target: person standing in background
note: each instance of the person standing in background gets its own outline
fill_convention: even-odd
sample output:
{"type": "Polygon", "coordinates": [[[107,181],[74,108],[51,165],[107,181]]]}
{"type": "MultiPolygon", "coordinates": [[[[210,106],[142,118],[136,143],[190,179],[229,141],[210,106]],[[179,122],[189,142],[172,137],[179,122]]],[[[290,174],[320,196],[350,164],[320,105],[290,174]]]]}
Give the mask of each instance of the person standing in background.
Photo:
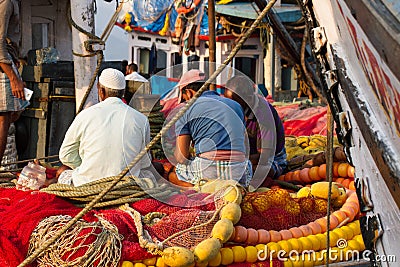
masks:
{"type": "Polygon", "coordinates": [[[128,61],[126,60],[122,60],[121,65],[121,70],[125,76],[127,75],[128,67],[128,61]]]}
{"type": "Polygon", "coordinates": [[[18,56],[19,58],[18,45],[21,36],[20,25],[19,2],[16,0],[0,0],[0,162],[2,158],[6,147],[8,131],[11,123],[18,119],[20,114],[29,104],[29,102],[25,100],[24,91],[24,83],[17,70],[19,63],[18,56]]]}
{"type": "Polygon", "coordinates": [[[129,80],[141,82],[148,82],[148,80],[144,77],[140,75],[137,71],[138,71],[138,66],[134,63],[132,63],[127,66],[127,70],[125,78],[125,80],[129,80]]]}

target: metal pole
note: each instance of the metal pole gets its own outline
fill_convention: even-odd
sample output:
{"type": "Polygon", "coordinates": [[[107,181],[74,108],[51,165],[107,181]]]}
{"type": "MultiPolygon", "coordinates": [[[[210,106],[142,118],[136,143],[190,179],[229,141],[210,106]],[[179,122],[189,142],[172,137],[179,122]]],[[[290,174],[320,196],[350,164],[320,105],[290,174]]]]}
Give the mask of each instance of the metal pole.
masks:
{"type": "Polygon", "coordinates": [[[276,36],[272,29],[271,36],[270,50],[271,60],[271,67],[270,65],[271,71],[270,69],[271,75],[271,86],[270,84],[271,96],[274,100],[275,98],[275,48],[276,36]]]}
{"type": "MultiPolygon", "coordinates": [[[[215,23],[215,1],[213,0],[208,0],[208,14],[209,34],[209,76],[210,76],[215,72],[216,66],[215,61],[216,63],[216,44],[215,23]]],[[[214,80],[210,85],[210,90],[214,90],[216,89],[215,82],[214,80]]]]}
{"type": "MultiPolygon", "coordinates": [[[[85,56],[92,54],[85,50],[84,42],[89,40],[89,36],[81,32],[74,27],[72,27],[72,47],[74,54],[73,58],[74,62],[75,93],[76,99],[76,110],[78,110],[89,86],[92,76],[87,74],[95,73],[96,67],[96,57],[90,56],[85,56]]],[[[94,0],[71,0],[71,16],[73,21],[83,29],[88,32],[94,34],[94,0]]],[[[84,107],[88,107],[97,103],[98,101],[98,92],[92,88],[84,107]]]]}

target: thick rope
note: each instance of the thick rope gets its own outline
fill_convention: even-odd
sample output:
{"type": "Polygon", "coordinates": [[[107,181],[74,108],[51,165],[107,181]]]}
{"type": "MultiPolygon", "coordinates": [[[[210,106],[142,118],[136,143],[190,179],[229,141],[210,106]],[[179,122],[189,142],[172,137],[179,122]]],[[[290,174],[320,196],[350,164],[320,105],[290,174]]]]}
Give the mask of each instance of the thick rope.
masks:
{"type": "Polygon", "coordinates": [[[117,7],[113,15],[110,19],[101,36],[100,39],[104,41],[105,42],[108,38],[118,18],[118,16],[121,10],[122,10],[123,4],[130,2],[128,1],[121,1],[117,7]]]}
{"type": "Polygon", "coordinates": [[[99,194],[80,212],[69,222],[64,226],[51,238],[44,243],[40,248],[36,250],[21,263],[18,267],[23,267],[30,263],[52,244],[54,242],[71,226],[88,212],[108,193],[129,171],[150,149],[155,144],[160,140],[161,136],[171,128],[175,123],[193,104],[197,99],[224,69],[239,51],[242,46],[255,30],[272,7],[275,4],[276,0],[271,0],[253,23],[250,29],[241,38],[238,43],[233,49],[227,58],[223,63],[212,75],[188,103],[173,117],[171,121],[164,126],[161,130],[124,170],[99,194]]]}
{"type": "MultiPolygon", "coordinates": [[[[330,210],[332,201],[331,198],[332,193],[333,169],[333,133],[334,123],[330,107],[328,105],[327,112],[327,136],[326,155],[326,159],[327,177],[329,184],[327,206],[327,229],[326,234],[327,232],[327,255],[331,255],[329,254],[330,246],[330,235],[329,237],[330,229],[330,210]]],[[[326,266],[329,266],[329,260],[326,261],[326,266]]]]}
{"type": "Polygon", "coordinates": [[[97,78],[97,74],[98,74],[101,66],[101,62],[102,62],[104,57],[102,51],[97,51],[96,54],[98,56],[97,59],[97,65],[94,73],[89,84],[88,88],[85,93],[84,97],[83,97],[78,110],[77,113],[77,114],[82,111],[86,102],[88,98],[92,88],[97,78]]]}
{"type": "MultiPolygon", "coordinates": [[[[108,206],[112,206],[136,202],[143,199],[149,198],[150,196],[158,199],[167,197],[177,193],[176,189],[164,184],[156,188],[156,187],[143,189],[131,176],[125,176],[116,186],[103,197],[102,201],[97,203],[94,207],[97,208],[103,208],[108,206]]],[[[76,187],[71,185],[59,184],[53,184],[46,188],[41,189],[40,191],[56,195],[63,198],[66,198],[73,202],[77,207],[84,207],[86,204],[91,202],[98,194],[102,192],[106,183],[115,179],[115,176],[101,179],[100,182],[96,181],[76,187]]]]}
{"type": "Polygon", "coordinates": [[[125,204],[124,206],[120,206],[120,209],[129,214],[133,220],[134,220],[140,246],[144,248],[148,251],[154,255],[158,255],[162,256],[163,255],[162,251],[163,247],[162,243],[158,242],[157,240],[153,241],[151,237],[146,230],[143,229],[142,218],[141,214],[137,211],[125,204]]]}
{"type": "Polygon", "coordinates": [[[303,70],[304,75],[308,84],[310,85],[311,89],[315,92],[322,103],[327,104],[327,100],[323,96],[316,86],[313,80],[309,74],[307,70],[305,58],[305,50],[308,39],[308,28],[307,25],[304,31],[304,34],[301,46],[301,66],[303,70]]]}

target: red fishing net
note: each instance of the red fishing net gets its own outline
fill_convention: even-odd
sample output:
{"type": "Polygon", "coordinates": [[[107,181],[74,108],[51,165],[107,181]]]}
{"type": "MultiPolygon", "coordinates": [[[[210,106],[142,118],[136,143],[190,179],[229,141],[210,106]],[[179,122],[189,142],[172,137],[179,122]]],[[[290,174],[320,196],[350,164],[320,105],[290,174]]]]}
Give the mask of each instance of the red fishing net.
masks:
{"type": "Polygon", "coordinates": [[[326,214],[327,205],[325,200],[316,200],[312,198],[292,198],[286,190],[282,189],[272,189],[266,192],[259,192],[249,193],[245,196],[241,205],[242,209],[242,216],[239,224],[248,227],[259,229],[274,230],[278,231],[295,227],[308,223],[322,217],[326,214]]]}
{"type": "MultiPolygon", "coordinates": [[[[19,265],[26,258],[29,245],[29,240],[33,231],[42,220],[51,216],[62,215],[68,215],[74,217],[81,209],[54,195],[40,192],[26,192],[13,189],[0,188],[0,266],[7,266],[11,267],[19,265]]],[[[192,208],[184,208],[166,204],[154,199],[144,199],[133,204],[130,206],[144,216],[157,212],[162,213],[163,217],[149,225],[144,224],[143,228],[149,232],[153,238],[157,238],[161,241],[169,236],[182,230],[208,221],[214,213],[215,206],[213,201],[202,201],[208,194],[198,194],[192,191],[188,191],[183,194],[175,195],[170,199],[169,204],[179,205],[183,204],[192,208]]],[[[117,228],[119,234],[123,236],[121,256],[121,260],[127,260],[134,261],[154,257],[139,245],[135,222],[129,214],[119,209],[93,210],[81,218],[86,223],[98,222],[97,215],[109,222],[117,228]]],[[[71,246],[83,246],[82,249],[72,250],[64,255],[64,260],[72,261],[86,252],[88,248],[88,244],[97,238],[100,228],[89,225],[76,234],[77,242],[71,246]]],[[[206,238],[210,233],[215,220],[208,225],[188,232],[172,240],[169,244],[180,244],[189,247],[206,238]]]]}
{"type": "Polygon", "coordinates": [[[13,189],[4,189],[0,188],[0,250],[0,266],[16,266],[24,260],[29,247],[29,240],[31,233],[40,221],[46,217],[61,214],[75,216],[80,210],[71,204],[50,194],[33,192],[26,192],[13,189]]]}
{"type": "MultiPolygon", "coordinates": [[[[0,266],[17,266],[25,259],[29,245],[29,240],[33,231],[41,221],[47,218],[58,228],[62,225],[50,216],[68,215],[74,217],[81,209],[58,197],[45,193],[19,191],[14,189],[0,189],[0,266]]],[[[142,223],[143,229],[147,231],[154,241],[162,241],[174,234],[192,227],[190,231],[184,232],[165,243],[169,246],[174,245],[191,248],[209,236],[213,226],[218,219],[217,215],[214,219],[215,209],[215,202],[204,200],[210,195],[197,193],[194,191],[188,191],[182,194],[172,196],[167,204],[154,199],[145,199],[129,205],[143,216],[142,223]],[[190,208],[182,208],[181,205],[185,205],[190,208]]],[[[306,217],[313,212],[302,212],[316,207],[316,203],[307,200],[295,202],[285,190],[276,189],[263,193],[251,193],[247,194],[243,203],[243,215],[240,224],[249,227],[279,230],[302,224],[312,217],[306,217]]],[[[91,242],[95,243],[105,226],[96,224],[100,217],[118,229],[118,235],[123,236],[120,252],[122,261],[126,260],[133,261],[154,257],[139,245],[135,222],[130,214],[119,209],[93,210],[83,217],[81,223],[82,228],[74,228],[76,233],[69,252],[64,253],[62,259],[71,262],[89,251],[91,242]]],[[[93,265],[100,264],[100,257],[93,265]]],[[[280,266],[278,262],[273,261],[274,266],[280,266]]],[[[39,241],[38,246],[44,241],[39,241]]]]}

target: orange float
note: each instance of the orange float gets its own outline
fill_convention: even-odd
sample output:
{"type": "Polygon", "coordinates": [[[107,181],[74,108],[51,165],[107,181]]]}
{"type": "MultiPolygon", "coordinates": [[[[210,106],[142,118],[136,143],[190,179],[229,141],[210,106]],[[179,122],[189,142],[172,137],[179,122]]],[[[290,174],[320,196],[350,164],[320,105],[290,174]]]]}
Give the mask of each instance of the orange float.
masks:
{"type": "Polygon", "coordinates": [[[322,232],[322,229],[320,225],[314,221],[312,223],[311,221],[308,225],[311,229],[312,230],[312,234],[314,235],[318,234],[322,232]]]}
{"type": "Polygon", "coordinates": [[[351,181],[350,179],[344,179],[341,184],[347,189],[349,189],[349,185],[351,181]]]}
{"type": "Polygon", "coordinates": [[[350,178],[354,178],[355,176],[355,169],[354,167],[350,165],[348,168],[347,176],[350,178]]]}
{"type": "Polygon", "coordinates": [[[333,177],[339,177],[338,168],[340,163],[338,162],[333,162],[333,177]]]}
{"type": "Polygon", "coordinates": [[[343,206],[340,210],[346,213],[346,214],[350,219],[350,221],[353,221],[357,213],[357,211],[354,207],[350,206],[346,205],[348,206],[343,206]]]}
{"type": "Polygon", "coordinates": [[[285,174],[284,181],[292,181],[293,172],[289,172],[285,174]]]}
{"type": "Polygon", "coordinates": [[[300,170],[295,170],[293,173],[292,177],[292,181],[296,181],[301,182],[300,175],[300,170]]]}
{"type": "Polygon", "coordinates": [[[302,182],[306,183],[310,183],[312,181],[310,177],[309,176],[309,172],[310,168],[304,168],[300,170],[299,177],[301,181],[302,182]]]}
{"type": "Polygon", "coordinates": [[[340,177],[333,180],[336,181],[334,182],[341,184],[342,184],[342,183],[345,178],[340,177]]]}
{"type": "Polygon", "coordinates": [[[302,225],[298,227],[301,231],[302,232],[304,237],[311,235],[312,235],[312,230],[310,226],[308,225],[302,225]]]}
{"type": "Polygon", "coordinates": [[[319,167],[318,173],[321,178],[324,179],[326,178],[326,172],[327,172],[326,168],[326,164],[321,164],[319,167]]]}
{"type": "Polygon", "coordinates": [[[318,172],[319,168],[318,166],[312,166],[314,167],[310,168],[309,172],[309,176],[312,181],[317,181],[321,180],[321,177],[320,177],[318,172]]]}
{"type": "Polygon", "coordinates": [[[339,221],[337,217],[332,214],[328,217],[330,218],[330,222],[329,229],[332,230],[338,226],[340,222],[339,221]]]}
{"type": "Polygon", "coordinates": [[[247,231],[247,236],[246,243],[250,245],[254,245],[257,244],[258,240],[258,234],[257,230],[256,230],[252,228],[248,228],[247,231]]]}
{"type": "Polygon", "coordinates": [[[258,234],[258,244],[266,244],[270,242],[270,235],[269,231],[268,231],[264,229],[259,229],[257,230],[258,234]]]}
{"type": "Polygon", "coordinates": [[[238,242],[236,243],[241,243],[246,241],[247,237],[247,229],[245,227],[241,226],[235,226],[234,236],[233,241],[238,242]]]}
{"type": "Polygon", "coordinates": [[[354,180],[350,182],[349,185],[349,189],[352,190],[356,190],[355,185],[355,184],[354,180]]]}
{"type": "Polygon", "coordinates": [[[288,240],[292,238],[293,237],[292,233],[288,230],[284,229],[286,230],[283,230],[279,231],[282,240],[288,240]]]}
{"type": "Polygon", "coordinates": [[[346,213],[344,211],[338,210],[332,213],[332,215],[336,217],[338,220],[340,225],[340,223],[341,223],[348,218],[346,213]]]}
{"type": "Polygon", "coordinates": [[[292,233],[293,238],[299,238],[303,236],[303,232],[297,227],[293,227],[288,230],[292,233]]]}
{"type": "Polygon", "coordinates": [[[321,230],[322,230],[321,232],[323,233],[327,231],[327,221],[326,217],[322,217],[324,218],[320,218],[314,221],[317,223],[321,226],[321,230]]]}
{"type": "Polygon", "coordinates": [[[341,177],[348,177],[348,167],[351,166],[347,163],[340,163],[338,167],[338,175],[341,177]]]}
{"type": "Polygon", "coordinates": [[[282,240],[281,234],[278,231],[272,230],[269,231],[270,235],[270,242],[277,242],[281,240],[282,240]]]}

